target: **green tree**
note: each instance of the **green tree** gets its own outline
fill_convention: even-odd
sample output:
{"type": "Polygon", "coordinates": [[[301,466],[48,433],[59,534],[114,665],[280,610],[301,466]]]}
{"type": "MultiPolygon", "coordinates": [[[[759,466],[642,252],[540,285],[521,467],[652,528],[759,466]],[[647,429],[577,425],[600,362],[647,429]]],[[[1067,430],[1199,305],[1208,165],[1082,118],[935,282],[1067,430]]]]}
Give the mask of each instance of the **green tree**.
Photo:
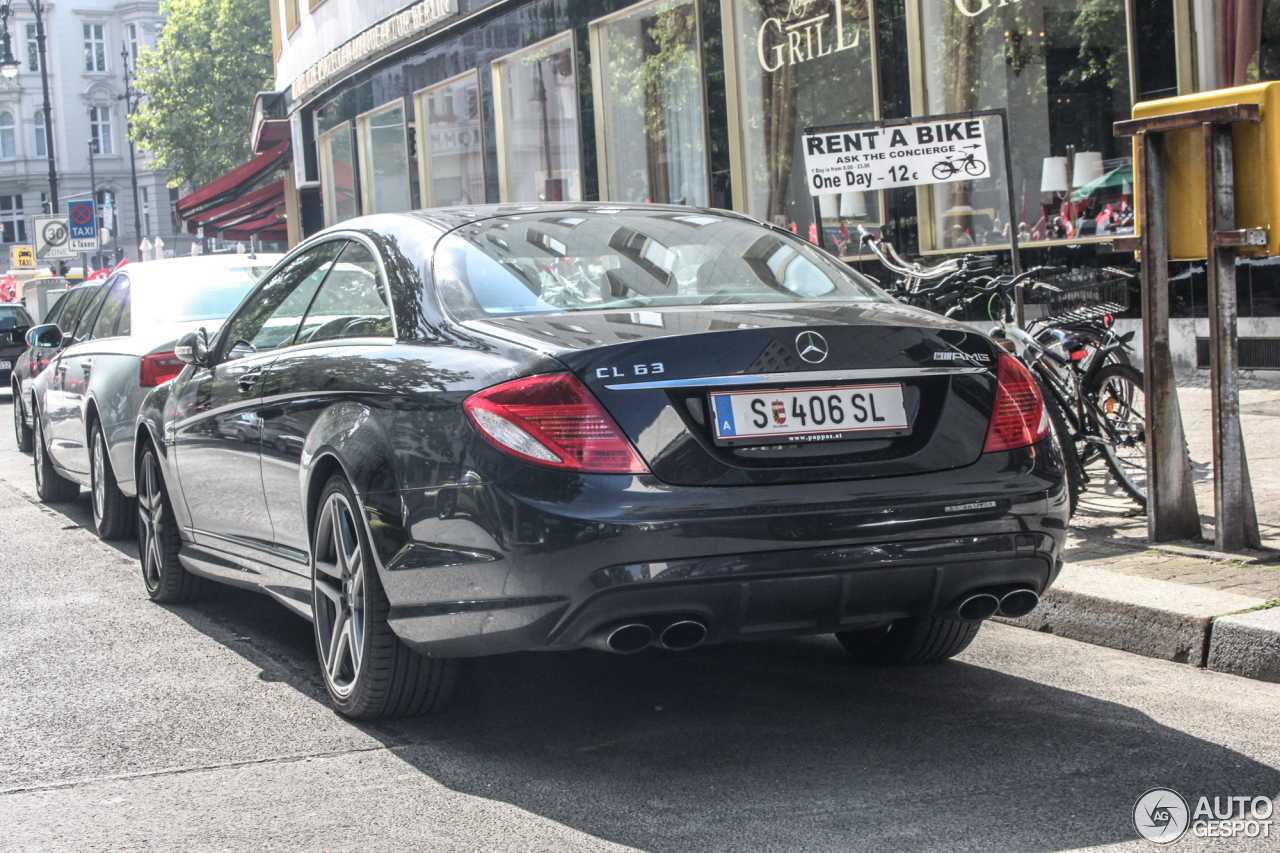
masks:
{"type": "Polygon", "coordinates": [[[268,0],[165,0],[159,8],[168,20],[155,49],[143,51],[138,59],[138,88],[147,96],[133,119],[132,137],[149,153],[154,166],[172,171],[170,187],[186,183],[199,187],[247,160],[250,155],[248,132],[251,109],[256,92],[274,87],[268,0]]]}

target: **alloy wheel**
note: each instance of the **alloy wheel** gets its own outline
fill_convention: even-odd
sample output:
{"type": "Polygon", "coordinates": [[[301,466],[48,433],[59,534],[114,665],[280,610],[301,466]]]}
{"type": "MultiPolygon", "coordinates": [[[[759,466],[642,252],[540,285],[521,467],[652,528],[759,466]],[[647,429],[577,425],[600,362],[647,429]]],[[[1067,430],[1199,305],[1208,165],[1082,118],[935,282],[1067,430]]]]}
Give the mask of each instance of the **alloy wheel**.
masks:
{"type": "Polygon", "coordinates": [[[45,460],[45,449],[42,426],[39,419],[38,415],[34,416],[35,424],[34,463],[35,477],[38,491],[43,493],[44,489],[43,471],[45,460]]]}
{"type": "Polygon", "coordinates": [[[316,632],[322,664],[331,688],[336,695],[343,697],[350,695],[360,674],[363,657],[365,633],[366,594],[364,557],[356,527],[356,516],[346,498],[341,493],[332,493],[321,509],[317,529],[313,576],[313,596],[316,632]]]}
{"type": "Polygon", "coordinates": [[[21,447],[23,437],[23,431],[25,427],[21,398],[19,394],[15,393],[12,396],[13,404],[15,439],[21,447]]]}
{"type": "Polygon", "coordinates": [[[163,526],[167,521],[164,512],[164,503],[156,458],[149,452],[144,455],[141,470],[141,481],[137,492],[139,549],[145,583],[151,592],[160,586],[162,568],[164,563],[163,540],[163,526]]]}
{"type": "Polygon", "coordinates": [[[106,490],[104,471],[105,463],[105,451],[103,435],[101,428],[95,428],[93,438],[91,454],[92,500],[92,508],[96,524],[100,530],[105,512],[106,490]]]}

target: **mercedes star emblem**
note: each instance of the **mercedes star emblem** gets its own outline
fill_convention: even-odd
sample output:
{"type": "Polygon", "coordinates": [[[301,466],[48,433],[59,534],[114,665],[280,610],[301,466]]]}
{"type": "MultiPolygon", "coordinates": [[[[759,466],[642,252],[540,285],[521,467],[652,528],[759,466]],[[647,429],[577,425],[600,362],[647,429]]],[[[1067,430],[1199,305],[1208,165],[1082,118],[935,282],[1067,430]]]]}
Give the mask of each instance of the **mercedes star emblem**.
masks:
{"type": "Polygon", "coordinates": [[[796,337],[795,343],[798,354],[804,361],[815,364],[822,362],[828,356],[828,344],[823,336],[813,331],[804,331],[796,337]]]}

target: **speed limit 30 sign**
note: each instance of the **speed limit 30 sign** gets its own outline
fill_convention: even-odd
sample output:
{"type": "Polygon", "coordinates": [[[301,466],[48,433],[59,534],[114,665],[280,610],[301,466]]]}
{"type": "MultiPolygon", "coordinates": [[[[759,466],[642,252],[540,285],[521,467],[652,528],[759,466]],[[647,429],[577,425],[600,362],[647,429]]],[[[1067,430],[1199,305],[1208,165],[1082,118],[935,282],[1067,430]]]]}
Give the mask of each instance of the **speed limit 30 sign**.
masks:
{"type": "Polygon", "coordinates": [[[32,217],[36,260],[70,259],[74,258],[76,254],[71,245],[71,230],[69,217],[64,216],[32,217]]]}

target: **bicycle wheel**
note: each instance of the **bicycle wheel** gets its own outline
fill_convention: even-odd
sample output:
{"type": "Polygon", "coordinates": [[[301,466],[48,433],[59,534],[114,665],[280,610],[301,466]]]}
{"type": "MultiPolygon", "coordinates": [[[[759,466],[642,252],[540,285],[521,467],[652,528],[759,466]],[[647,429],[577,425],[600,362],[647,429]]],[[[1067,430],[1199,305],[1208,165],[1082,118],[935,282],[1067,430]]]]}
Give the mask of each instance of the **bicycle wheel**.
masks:
{"type": "Polygon", "coordinates": [[[1145,436],[1145,405],[1143,374],[1132,366],[1121,364],[1110,364],[1103,367],[1093,378],[1084,392],[1087,404],[1097,418],[1101,419],[1102,437],[1115,440],[1099,446],[1108,467],[1124,492],[1140,506],[1147,506],[1147,478],[1145,436]]]}
{"type": "Polygon", "coordinates": [[[984,162],[974,158],[966,161],[964,168],[967,173],[972,176],[980,176],[987,171],[987,167],[984,162]]]}
{"type": "Polygon", "coordinates": [[[1070,516],[1074,516],[1078,505],[1081,492],[1085,490],[1085,478],[1083,468],[1079,458],[1068,421],[1058,402],[1047,387],[1045,381],[1037,375],[1036,380],[1040,388],[1052,429],[1062,453],[1065,477],[1068,492],[1070,516]]]}
{"type": "Polygon", "coordinates": [[[943,180],[950,177],[955,174],[957,170],[954,165],[947,161],[940,161],[933,166],[932,171],[933,175],[936,179],[943,180]]]}

